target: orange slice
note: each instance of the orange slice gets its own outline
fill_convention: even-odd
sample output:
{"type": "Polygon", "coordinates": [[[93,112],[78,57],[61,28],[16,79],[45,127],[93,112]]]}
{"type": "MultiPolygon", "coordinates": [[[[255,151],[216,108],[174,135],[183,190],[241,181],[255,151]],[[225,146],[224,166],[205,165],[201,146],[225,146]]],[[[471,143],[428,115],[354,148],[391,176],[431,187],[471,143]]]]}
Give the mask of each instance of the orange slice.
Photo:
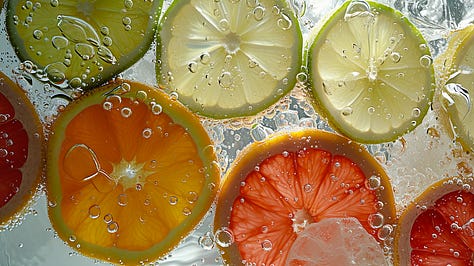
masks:
{"type": "Polygon", "coordinates": [[[457,177],[437,182],[432,187],[428,189],[411,204],[407,208],[401,216],[395,240],[395,246],[396,260],[399,265],[474,265],[474,188],[471,180],[469,185],[457,177]]]}
{"type": "Polygon", "coordinates": [[[7,76],[0,72],[0,227],[8,225],[14,215],[20,213],[36,193],[39,184],[43,173],[43,130],[37,114],[33,106],[19,86],[12,81],[7,76]]]}
{"type": "Polygon", "coordinates": [[[390,224],[395,217],[392,189],[387,176],[382,168],[363,147],[345,138],[335,134],[316,130],[305,130],[276,135],[266,141],[253,143],[244,150],[226,175],[218,199],[215,218],[216,241],[222,248],[224,261],[232,266],[246,263],[250,265],[284,265],[289,251],[298,235],[311,223],[316,223],[328,218],[341,218],[356,217],[368,233],[377,238],[380,242],[390,234],[393,229],[390,224]]]}
{"type": "Polygon", "coordinates": [[[72,247],[85,255],[117,263],[133,264],[150,262],[163,256],[179,243],[195,226],[209,209],[214,198],[219,179],[219,172],[211,141],[198,119],[180,104],[163,93],[140,83],[119,81],[100,88],[68,106],[53,125],[49,145],[47,169],[47,187],[49,203],[49,214],[52,224],[60,237],[72,247]]]}

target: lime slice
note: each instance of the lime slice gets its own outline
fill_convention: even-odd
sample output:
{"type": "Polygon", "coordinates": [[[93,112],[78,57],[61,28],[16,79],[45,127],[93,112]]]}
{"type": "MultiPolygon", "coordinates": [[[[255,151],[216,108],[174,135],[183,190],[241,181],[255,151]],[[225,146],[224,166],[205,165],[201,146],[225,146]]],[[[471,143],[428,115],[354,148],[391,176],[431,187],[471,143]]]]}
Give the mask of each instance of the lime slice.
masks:
{"type": "Polygon", "coordinates": [[[38,69],[33,71],[40,80],[49,81],[60,87],[81,90],[90,89],[103,83],[127,68],[143,56],[152,42],[157,23],[158,15],[161,9],[162,1],[135,1],[131,0],[117,1],[98,0],[94,1],[76,0],[60,0],[26,1],[14,0],[8,2],[7,11],[7,28],[13,47],[22,61],[31,61],[38,69]]]}
{"type": "Polygon", "coordinates": [[[441,90],[439,98],[441,104],[440,109],[447,119],[443,120],[449,122],[449,127],[465,148],[474,152],[474,123],[473,104],[470,96],[474,94],[474,24],[452,33],[446,51],[437,58],[435,64],[440,75],[439,81],[441,90]]]}
{"type": "Polygon", "coordinates": [[[178,99],[195,112],[205,116],[216,118],[225,118],[252,115],[269,107],[295,86],[297,73],[301,70],[302,51],[302,36],[297,19],[284,0],[214,1],[179,0],[173,2],[165,15],[161,26],[159,38],[157,72],[159,84],[168,92],[178,93],[178,99]]]}
{"type": "Polygon", "coordinates": [[[421,122],[427,111],[433,96],[435,83],[433,67],[429,49],[421,34],[401,13],[379,3],[360,1],[351,1],[344,4],[324,23],[309,51],[309,63],[310,75],[317,108],[324,114],[335,129],[353,139],[363,143],[378,143],[391,141],[413,129],[421,122]]]}

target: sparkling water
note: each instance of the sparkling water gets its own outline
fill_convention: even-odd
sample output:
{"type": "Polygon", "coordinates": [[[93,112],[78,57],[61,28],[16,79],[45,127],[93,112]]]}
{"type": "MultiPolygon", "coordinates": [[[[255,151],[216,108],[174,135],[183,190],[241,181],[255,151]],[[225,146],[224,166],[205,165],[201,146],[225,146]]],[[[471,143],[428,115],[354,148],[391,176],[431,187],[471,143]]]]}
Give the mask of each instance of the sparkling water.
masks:
{"type": "MultiPolygon", "coordinates": [[[[412,132],[393,142],[375,145],[366,145],[367,149],[385,168],[393,185],[398,214],[405,209],[406,205],[435,181],[464,172],[469,175],[469,164],[472,164],[472,156],[463,152],[460,144],[452,140],[438,120],[434,112],[430,109],[421,125],[412,132]]],[[[231,163],[245,146],[251,142],[262,140],[274,132],[297,128],[315,128],[333,131],[307,101],[300,83],[290,94],[284,97],[274,106],[255,117],[224,122],[212,120],[201,121],[214,141],[222,173],[226,171],[231,163]]],[[[61,241],[52,228],[47,215],[47,203],[43,188],[36,197],[33,205],[29,206],[26,214],[18,218],[16,223],[0,232],[0,265],[105,265],[106,263],[82,256],[61,241]]],[[[433,57],[445,49],[447,32],[460,28],[474,21],[474,0],[379,0],[383,3],[398,9],[418,27],[429,44],[433,57]]],[[[69,103],[68,95],[49,84],[40,82],[28,73],[29,65],[17,58],[9,42],[5,27],[5,9],[0,16],[0,69],[23,87],[41,115],[41,120],[46,124],[51,123],[56,112],[69,103]]],[[[213,210],[212,208],[197,228],[174,250],[164,258],[154,263],[158,265],[223,265],[218,247],[219,243],[213,234],[213,210]]],[[[343,0],[322,1],[306,0],[289,0],[299,19],[305,42],[309,42],[311,33],[322,19],[326,18],[331,11],[342,4],[343,0]]],[[[121,74],[122,78],[138,80],[148,84],[156,84],[155,69],[155,50],[153,46],[143,58],[133,66],[121,74]]],[[[166,0],[164,10],[170,5],[170,1],[166,0]]],[[[301,75],[300,80],[305,81],[306,77],[301,75]]]]}

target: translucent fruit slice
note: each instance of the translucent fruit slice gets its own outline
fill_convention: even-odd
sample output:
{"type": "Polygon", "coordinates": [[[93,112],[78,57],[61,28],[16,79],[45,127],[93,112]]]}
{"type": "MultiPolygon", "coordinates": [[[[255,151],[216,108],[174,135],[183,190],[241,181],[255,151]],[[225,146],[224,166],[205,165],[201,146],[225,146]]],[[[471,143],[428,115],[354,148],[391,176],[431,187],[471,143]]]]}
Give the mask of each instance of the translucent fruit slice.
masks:
{"type": "Polygon", "coordinates": [[[472,182],[466,183],[458,178],[452,178],[447,180],[443,180],[435,184],[415,200],[401,215],[395,239],[395,246],[396,262],[401,265],[474,265],[474,191],[472,182]]]}
{"type": "Polygon", "coordinates": [[[217,242],[221,248],[224,260],[230,265],[284,265],[290,250],[298,236],[304,233],[312,223],[319,223],[329,218],[356,218],[369,234],[373,236],[382,246],[384,239],[390,238],[393,229],[391,224],[395,216],[392,190],[387,176],[382,168],[364,148],[347,139],[336,134],[314,130],[281,133],[261,142],[252,143],[240,154],[226,175],[219,194],[214,222],[217,242]]]}
{"type": "Polygon", "coordinates": [[[62,112],[53,126],[49,144],[47,167],[47,186],[50,219],[59,236],[71,246],[85,255],[117,263],[135,264],[150,262],[164,255],[182,240],[204,216],[214,199],[219,179],[219,172],[211,141],[197,118],[178,102],[153,88],[135,82],[119,81],[97,89],[70,105],[62,112]]]}
{"type": "Polygon", "coordinates": [[[473,73],[474,65],[474,25],[470,25],[465,28],[452,33],[446,51],[436,58],[435,64],[439,78],[440,95],[438,99],[441,104],[439,109],[444,116],[449,119],[444,119],[447,123],[449,129],[452,129],[451,133],[455,135],[467,150],[474,151],[474,118],[473,109],[474,107],[471,96],[474,95],[474,77],[473,73]]]}
{"type": "Polygon", "coordinates": [[[353,0],[346,2],[322,26],[309,50],[309,67],[313,93],[316,99],[316,107],[325,114],[333,127],[350,138],[365,143],[379,143],[393,140],[411,130],[420,124],[428,109],[433,96],[435,85],[434,73],[429,49],[420,32],[400,12],[378,3],[353,0]]]}
{"type": "Polygon", "coordinates": [[[19,86],[12,81],[7,76],[0,72],[0,228],[9,224],[13,217],[21,212],[32,199],[38,188],[43,172],[43,161],[44,157],[43,140],[43,129],[35,109],[19,86]]]}
{"type": "Polygon", "coordinates": [[[223,118],[253,115],[274,103],[294,87],[297,73],[301,71],[302,49],[302,37],[298,22],[285,0],[219,1],[175,0],[166,13],[160,28],[157,71],[159,84],[168,92],[177,92],[181,102],[199,114],[215,118],[223,118]]]}
{"type": "Polygon", "coordinates": [[[32,71],[42,80],[47,80],[63,88],[82,89],[90,89],[103,83],[130,66],[144,55],[153,40],[159,14],[161,9],[162,1],[146,1],[126,0],[120,1],[98,0],[94,1],[82,0],[50,0],[36,1],[14,0],[8,2],[7,11],[7,28],[13,47],[22,61],[30,61],[38,67],[32,71]]]}
{"type": "Polygon", "coordinates": [[[330,218],[324,219],[319,222],[310,224],[298,235],[291,248],[285,265],[294,266],[341,265],[364,265],[381,266],[386,264],[382,249],[377,241],[364,228],[356,218],[351,217],[349,218],[330,218]]]}

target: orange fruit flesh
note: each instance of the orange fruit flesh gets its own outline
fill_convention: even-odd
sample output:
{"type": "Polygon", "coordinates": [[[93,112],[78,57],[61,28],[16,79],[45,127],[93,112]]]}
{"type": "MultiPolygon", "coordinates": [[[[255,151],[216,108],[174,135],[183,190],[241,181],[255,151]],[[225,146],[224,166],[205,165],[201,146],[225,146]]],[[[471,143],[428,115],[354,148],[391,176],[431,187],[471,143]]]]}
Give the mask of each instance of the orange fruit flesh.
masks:
{"type": "Polygon", "coordinates": [[[43,171],[43,161],[42,128],[38,117],[33,106],[20,87],[7,77],[7,76],[0,72],[0,226],[5,226],[9,224],[15,214],[19,214],[31,201],[37,190],[43,171]]]}
{"type": "Polygon", "coordinates": [[[309,224],[318,222],[328,218],[356,217],[368,233],[377,238],[379,225],[369,223],[371,215],[380,214],[385,218],[385,223],[390,223],[394,217],[393,200],[388,179],[375,161],[358,146],[346,139],[330,133],[308,130],[308,131],[279,136],[267,143],[253,144],[226,178],[221,198],[216,211],[216,226],[227,226],[233,236],[235,245],[224,250],[224,258],[232,264],[251,263],[258,265],[284,265],[289,251],[298,234],[309,224]],[[367,176],[377,175],[385,186],[383,190],[368,188],[367,183],[367,176]],[[233,193],[228,189],[239,189],[235,195],[224,195],[233,193]],[[377,207],[378,202],[383,202],[382,210],[377,207]],[[232,199],[232,208],[226,207],[232,199]],[[266,157],[258,163],[259,158],[266,157]]]}
{"type": "Polygon", "coordinates": [[[464,191],[454,191],[444,196],[440,199],[436,201],[434,206],[421,214],[417,217],[410,232],[411,260],[411,265],[473,265],[474,261],[474,194],[464,191]]]}
{"type": "MultiPolygon", "coordinates": [[[[132,94],[156,97],[147,102],[131,96],[109,96],[96,103],[88,104],[80,111],[70,110],[74,115],[68,122],[57,124],[55,134],[60,134],[59,128],[65,131],[58,139],[53,141],[52,150],[58,153],[57,165],[50,166],[49,175],[54,174],[54,181],[49,183],[49,198],[59,206],[50,209],[50,216],[61,237],[74,246],[79,243],[79,250],[94,257],[119,262],[133,262],[146,261],[164,255],[193,228],[211,205],[213,192],[208,187],[217,183],[218,173],[210,164],[214,160],[213,154],[203,151],[203,146],[210,145],[210,141],[202,128],[194,129],[200,125],[196,118],[185,112],[184,108],[176,108],[177,103],[168,103],[164,100],[165,94],[153,91],[140,84],[130,83],[132,87],[132,94]],[[173,110],[179,115],[187,115],[194,119],[177,118],[189,122],[186,129],[170,116],[173,110]],[[164,110],[158,113],[151,111],[159,105],[164,110]],[[57,178],[54,170],[57,166],[57,178]]],[[[101,94],[108,90],[102,89],[101,94]]]]}

